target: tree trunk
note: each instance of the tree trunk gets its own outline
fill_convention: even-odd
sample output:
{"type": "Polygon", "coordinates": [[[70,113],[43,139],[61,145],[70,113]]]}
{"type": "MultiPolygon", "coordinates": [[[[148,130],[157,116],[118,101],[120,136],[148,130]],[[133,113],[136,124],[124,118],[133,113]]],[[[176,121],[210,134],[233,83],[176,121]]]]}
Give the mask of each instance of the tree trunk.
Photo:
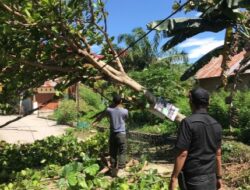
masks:
{"type": "MultiPolygon", "coordinates": [[[[137,92],[143,92],[143,93],[150,104],[153,105],[155,104],[156,100],[155,96],[150,92],[143,86],[131,78],[125,73],[123,69],[116,69],[116,68],[101,60],[99,60],[95,58],[90,54],[87,51],[79,49],[78,52],[79,54],[84,56],[89,62],[91,64],[102,73],[103,73],[107,76],[112,79],[116,82],[124,85],[127,86],[137,92]]],[[[185,116],[179,113],[178,113],[174,121],[181,122],[184,117],[185,119],[185,116]]],[[[117,63],[118,68],[122,67],[122,65],[120,65],[117,63]]]]}
{"type": "MultiPolygon", "coordinates": [[[[125,85],[129,87],[137,92],[143,92],[144,95],[150,104],[151,105],[153,106],[156,102],[156,97],[149,91],[143,86],[131,78],[127,75],[126,74],[120,78],[122,79],[124,85],[125,85]]],[[[180,123],[185,117],[186,116],[180,113],[178,113],[175,119],[176,122],[180,123]]]]}

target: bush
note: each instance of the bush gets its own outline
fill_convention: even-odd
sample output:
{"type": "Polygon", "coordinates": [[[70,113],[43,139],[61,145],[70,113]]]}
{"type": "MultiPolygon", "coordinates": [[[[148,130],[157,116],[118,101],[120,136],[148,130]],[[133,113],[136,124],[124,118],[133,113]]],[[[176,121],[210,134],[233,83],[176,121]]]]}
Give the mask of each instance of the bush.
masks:
{"type": "Polygon", "coordinates": [[[98,94],[94,92],[89,88],[83,85],[81,85],[79,91],[80,98],[84,103],[85,101],[85,107],[81,107],[84,112],[92,111],[103,110],[105,107],[102,101],[102,97],[98,94]]]}
{"type": "MultiPolygon", "coordinates": [[[[246,143],[250,143],[250,124],[249,120],[250,110],[250,91],[238,91],[235,96],[233,100],[234,108],[233,106],[234,110],[233,116],[235,121],[234,122],[233,131],[224,130],[226,135],[230,135],[238,137],[239,140],[246,143]]],[[[221,92],[214,93],[212,94],[209,109],[209,113],[222,125],[224,129],[228,129],[230,124],[229,115],[229,107],[230,106],[225,103],[225,99],[229,94],[230,93],[223,91],[219,91],[221,92]]]]}
{"type": "Polygon", "coordinates": [[[189,103],[189,99],[186,97],[178,97],[176,100],[176,107],[177,107],[179,108],[181,113],[187,116],[189,116],[191,113],[191,109],[189,103]]]}
{"type": "Polygon", "coordinates": [[[250,161],[250,150],[249,146],[246,145],[242,143],[234,141],[226,141],[222,143],[222,153],[223,151],[222,158],[224,163],[242,163],[246,162],[246,163],[250,161]]]}
{"type": "Polygon", "coordinates": [[[136,129],[136,131],[139,131],[152,134],[164,134],[171,135],[176,134],[177,130],[177,125],[174,123],[170,121],[166,120],[164,122],[154,125],[150,125],[146,124],[142,126],[141,127],[136,129]]]}
{"type": "Polygon", "coordinates": [[[108,140],[106,133],[99,133],[95,136],[84,142],[82,141],[79,142],[73,135],[71,132],[60,137],[56,137],[52,136],[47,138],[43,140],[38,140],[31,144],[23,144],[19,145],[13,144],[9,144],[3,141],[0,141],[0,150],[1,154],[0,161],[0,181],[6,181],[10,178],[11,174],[26,168],[39,168],[49,164],[53,164],[62,165],[66,164],[74,160],[81,160],[83,153],[90,156],[92,158],[97,158],[100,154],[104,154],[107,150],[108,140]]]}
{"type": "Polygon", "coordinates": [[[240,140],[245,143],[250,144],[250,121],[247,127],[248,127],[248,128],[240,130],[239,137],[238,135],[239,140],[240,140]]]}
{"type": "Polygon", "coordinates": [[[209,108],[209,112],[211,116],[215,118],[222,126],[224,128],[229,128],[228,110],[228,106],[225,102],[225,99],[228,95],[228,93],[224,91],[220,91],[220,92],[213,93],[211,96],[210,104],[209,108]]]}
{"type": "Polygon", "coordinates": [[[234,102],[236,109],[237,107],[238,117],[238,128],[246,129],[250,129],[250,124],[249,120],[250,112],[250,91],[247,91],[243,92],[238,92],[236,95],[234,102]]]}
{"type": "Polygon", "coordinates": [[[73,100],[65,100],[61,101],[57,110],[56,109],[54,116],[55,114],[56,121],[60,124],[67,124],[67,123],[75,121],[77,117],[76,102],[73,100]]]}

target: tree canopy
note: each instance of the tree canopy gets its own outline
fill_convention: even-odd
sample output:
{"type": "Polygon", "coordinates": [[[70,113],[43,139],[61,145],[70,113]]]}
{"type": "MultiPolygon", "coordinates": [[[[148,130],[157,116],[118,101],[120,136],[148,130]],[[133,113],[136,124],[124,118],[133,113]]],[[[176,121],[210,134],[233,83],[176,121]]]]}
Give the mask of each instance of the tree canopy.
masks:
{"type": "Polygon", "coordinates": [[[111,80],[127,85],[138,91],[142,89],[142,86],[138,84],[127,76],[112,42],[113,38],[108,36],[107,31],[107,13],[104,8],[104,3],[100,0],[90,0],[86,1],[74,0],[62,1],[53,0],[31,1],[26,0],[22,1],[16,0],[12,1],[8,0],[1,0],[0,3],[0,59],[1,67],[0,80],[4,85],[4,92],[14,92],[19,93],[23,91],[42,84],[45,80],[62,77],[65,85],[79,81],[88,82],[101,78],[107,77],[111,80]],[[102,50],[104,57],[101,61],[92,51],[92,45],[98,45],[102,50]]]}

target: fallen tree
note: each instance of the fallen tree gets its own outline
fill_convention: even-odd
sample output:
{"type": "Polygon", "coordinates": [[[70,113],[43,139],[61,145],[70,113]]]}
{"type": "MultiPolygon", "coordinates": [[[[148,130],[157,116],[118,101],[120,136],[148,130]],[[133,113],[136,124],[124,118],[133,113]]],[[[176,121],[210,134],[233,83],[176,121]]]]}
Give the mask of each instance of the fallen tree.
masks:
{"type": "MultiPolygon", "coordinates": [[[[64,1],[47,0],[37,1],[30,1],[26,0],[22,1],[0,0],[0,59],[1,67],[0,80],[4,86],[2,101],[6,97],[10,98],[13,93],[18,94],[24,91],[38,86],[48,79],[55,79],[59,77],[63,78],[62,88],[79,81],[87,83],[102,79],[109,80],[126,86],[132,89],[136,92],[142,92],[146,97],[149,103],[153,105],[156,99],[146,88],[128,76],[124,69],[119,56],[125,52],[118,53],[112,42],[113,38],[108,36],[107,29],[107,13],[104,8],[104,4],[101,0],[95,1],[91,0],[85,1],[76,0],[64,1]],[[102,59],[92,51],[92,46],[98,46],[102,51],[102,59]]],[[[178,112],[176,120],[181,121],[184,116],[178,112]]]]}

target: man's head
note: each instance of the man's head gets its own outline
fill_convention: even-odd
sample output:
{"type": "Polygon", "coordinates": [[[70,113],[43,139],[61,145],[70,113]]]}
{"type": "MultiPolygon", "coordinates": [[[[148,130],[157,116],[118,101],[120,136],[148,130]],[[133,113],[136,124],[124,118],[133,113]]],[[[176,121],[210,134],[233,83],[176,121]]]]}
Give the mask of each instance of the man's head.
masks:
{"type": "Polygon", "coordinates": [[[114,95],[113,96],[113,104],[117,105],[121,103],[122,101],[122,99],[120,95],[116,94],[114,95]]]}
{"type": "Polygon", "coordinates": [[[208,91],[202,88],[198,87],[199,88],[192,89],[189,94],[190,103],[192,103],[195,107],[196,108],[202,108],[200,107],[206,108],[209,104],[209,95],[208,91]]]}

